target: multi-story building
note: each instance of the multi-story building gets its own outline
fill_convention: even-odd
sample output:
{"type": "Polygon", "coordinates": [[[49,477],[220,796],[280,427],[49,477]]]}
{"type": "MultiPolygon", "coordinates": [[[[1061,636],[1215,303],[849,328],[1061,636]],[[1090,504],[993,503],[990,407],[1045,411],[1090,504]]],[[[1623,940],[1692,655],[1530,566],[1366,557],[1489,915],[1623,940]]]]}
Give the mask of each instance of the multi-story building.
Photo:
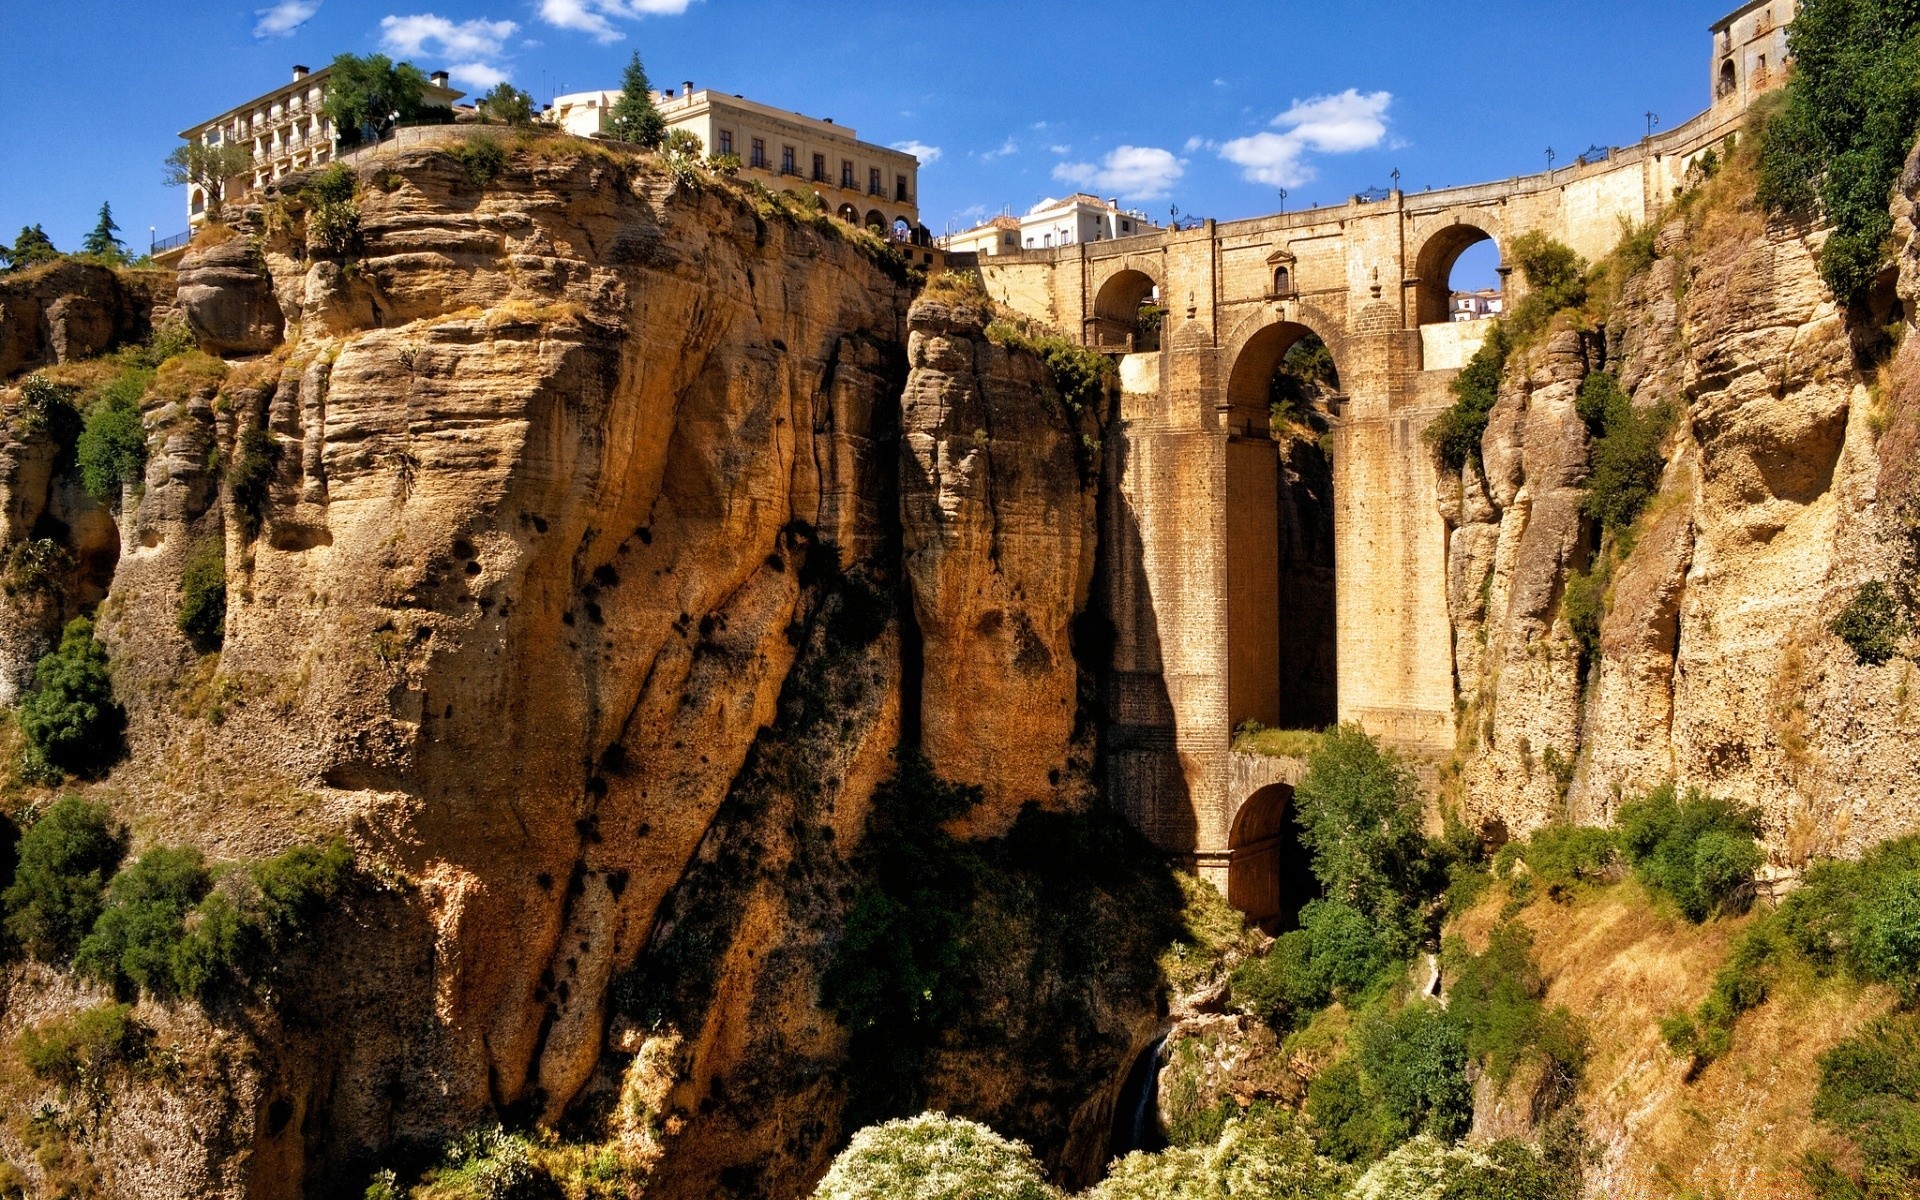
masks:
{"type": "Polygon", "coordinates": [[[1716,119],[1744,111],[1756,96],[1784,82],[1789,56],[1787,29],[1797,13],[1797,0],[1751,0],[1711,25],[1714,55],[1712,91],[1712,113],[1716,119]]]}
{"type": "MultiPolygon", "coordinates": [[[[742,162],[741,174],[776,190],[813,190],[838,217],[854,224],[881,227],[896,236],[924,238],[919,218],[916,156],[859,140],[855,130],[829,119],[809,117],[734,95],[695,89],[689,80],[681,89],[658,92],[654,98],[669,131],[685,130],[698,137],[707,155],[735,154],[742,162]]],[[[597,91],[558,96],[546,114],[548,120],[576,135],[591,136],[605,132],[619,91],[597,91]]]]}
{"type": "Polygon", "coordinates": [[[1040,249],[1136,236],[1160,229],[1141,211],[1121,209],[1117,199],[1103,200],[1088,193],[1075,193],[1063,199],[1046,198],[1019,218],[999,216],[982,225],[943,237],[939,244],[950,253],[965,252],[987,255],[1003,254],[1018,249],[1040,249]]]}
{"type": "Polygon", "coordinates": [[[1469,291],[1454,291],[1450,297],[1449,314],[1452,321],[1475,321],[1499,315],[1504,311],[1503,293],[1498,289],[1482,289],[1469,291]]]}
{"type": "MultiPolygon", "coordinates": [[[[330,66],[312,72],[302,65],[293,66],[291,82],[180,133],[183,140],[211,145],[234,143],[249,145],[253,153],[252,172],[227,181],[224,198],[232,199],[291,172],[310,168],[333,160],[338,151],[336,132],[321,109],[326,93],[330,66]]],[[[433,73],[422,97],[428,105],[449,107],[465,93],[447,87],[448,75],[443,71],[433,73]]],[[[187,199],[190,223],[196,225],[205,219],[209,199],[198,185],[189,185],[187,199]]]]}

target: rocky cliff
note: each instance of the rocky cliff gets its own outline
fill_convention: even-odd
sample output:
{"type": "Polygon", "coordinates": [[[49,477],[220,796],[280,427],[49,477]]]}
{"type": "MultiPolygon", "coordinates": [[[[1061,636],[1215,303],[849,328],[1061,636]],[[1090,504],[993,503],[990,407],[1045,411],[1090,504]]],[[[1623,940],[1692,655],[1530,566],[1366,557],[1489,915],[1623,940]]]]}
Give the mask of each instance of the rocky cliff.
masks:
{"type": "MultiPolygon", "coordinates": [[[[185,1040],[239,1038],[223,1090],[194,1102],[227,1149],[211,1155],[201,1133],[156,1153],[179,1195],[288,1196],[361,1185],[379,1154],[499,1119],[574,1120],[667,1195],[793,1195],[845,1135],[847,1032],[823,1006],[820,981],[867,866],[856,861],[872,795],[901,750],[922,746],[936,773],[981,790],[951,832],[1004,834],[1026,804],[1081,814],[1092,798],[1073,628],[1089,597],[1097,487],[1085,461],[1103,414],[1065,407],[1038,357],[984,338],[985,310],[910,301],[904,270],[883,244],[778,197],[574,142],[524,140],[493,165],[454,140],[362,162],[346,202],[296,176],[191,251],[179,269],[179,309],[208,358],[143,397],[148,466],[116,506],[82,503],[20,422],[0,468],[14,545],[49,512],[98,570],[97,622],[127,716],[127,755],[96,788],[143,845],[191,843],[216,861],[251,859],[333,834],[350,839],[360,880],[272,1005],[218,1014],[185,1040]],[[203,653],[175,622],[187,563],[210,546],[223,555],[227,606],[220,649],[203,653]],[[665,973],[672,1005],[646,990],[665,973]]],[[[979,1105],[1022,1112],[1035,1088],[1094,1097],[1085,1116],[1033,1136],[1094,1166],[1104,1150],[1105,1088],[1137,1047],[1150,986],[1091,1003],[1093,1041],[1054,1076],[955,1042],[949,1079],[979,1105]]],[[[4,1033],[37,1015],[87,996],[37,968],[13,977],[4,1033]]],[[[91,1144],[103,1195],[153,1194],[126,1132],[91,1144]]],[[[15,668],[32,663],[55,619],[0,630],[15,668]]],[[[192,1019],[148,1002],[163,1037],[192,1019]]]]}
{"type": "MultiPolygon", "coordinates": [[[[1910,444],[1913,343],[1894,353],[1884,326],[1905,329],[1886,287],[1877,313],[1847,313],[1836,306],[1816,271],[1820,233],[1760,214],[1740,160],[1658,227],[1651,264],[1631,274],[1602,324],[1579,329],[1564,319],[1509,366],[1483,444],[1484,474],[1471,465],[1445,489],[1450,536],[1450,593],[1462,713],[1460,789],[1470,813],[1523,831],[1557,819],[1607,824],[1620,801],[1668,780],[1760,807],[1775,864],[1793,867],[1815,854],[1847,854],[1920,824],[1920,778],[1912,770],[1911,662],[1864,663],[1830,627],[1864,582],[1912,579],[1910,444]],[[1639,411],[1672,406],[1658,491],[1631,528],[1604,538],[1590,511],[1593,431],[1577,410],[1583,381],[1602,370],[1615,377],[1639,411]],[[1569,616],[1568,588],[1597,579],[1602,613],[1595,640],[1584,646],[1569,616]]],[[[1902,266],[1900,293],[1912,313],[1912,250],[1902,266]]]]}

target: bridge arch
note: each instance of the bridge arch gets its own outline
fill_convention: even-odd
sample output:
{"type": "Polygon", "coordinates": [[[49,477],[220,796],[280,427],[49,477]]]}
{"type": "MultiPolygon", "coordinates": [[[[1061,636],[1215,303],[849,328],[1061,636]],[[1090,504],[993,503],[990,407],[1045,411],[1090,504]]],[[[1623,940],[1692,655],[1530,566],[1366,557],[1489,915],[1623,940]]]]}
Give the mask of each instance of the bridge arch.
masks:
{"type": "Polygon", "coordinates": [[[1414,300],[1415,325],[1425,325],[1446,322],[1451,319],[1451,276],[1455,265],[1466,251],[1479,243],[1492,242],[1505,261],[1505,247],[1495,233],[1475,222],[1456,219],[1452,223],[1442,226],[1427,237],[1421,245],[1414,262],[1413,276],[1417,281],[1414,300]]]}
{"type": "Polygon", "coordinates": [[[1087,345],[1103,348],[1123,348],[1129,350],[1157,349],[1157,338],[1146,336],[1156,334],[1159,329],[1143,329],[1140,310],[1159,290],[1160,285],[1152,275],[1129,264],[1107,276],[1096,291],[1086,334],[1087,345]]]}
{"type": "MultiPolygon", "coordinates": [[[[1228,838],[1226,894],[1229,904],[1268,932],[1277,933],[1295,924],[1301,906],[1315,894],[1309,859],[1299,839],[1297,826],[1293,818],[1294,782],[1273,782],[1256,790],[1238,805],[1228,838]]],[[[1297,779],[1297,771],[1287,773],[1297,779]]]]}

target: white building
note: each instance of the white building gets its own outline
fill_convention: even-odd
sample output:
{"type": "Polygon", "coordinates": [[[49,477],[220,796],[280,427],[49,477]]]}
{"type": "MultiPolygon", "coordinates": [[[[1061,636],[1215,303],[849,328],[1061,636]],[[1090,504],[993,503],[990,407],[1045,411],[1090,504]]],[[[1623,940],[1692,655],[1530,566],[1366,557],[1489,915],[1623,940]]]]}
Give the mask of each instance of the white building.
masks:
{"type": "MultiPolygon", "coordinates": [[[[252,176],[239,176],[227,181],[223,199],[234,199],[277,178],[330,162],[337,154],[337,134],[321,110],[331,66],[313,72],[303,65],[293,66],[291,82],[180,133],[183,140],[211,145],[233,142],[249,144],[253,153],[252,176]]],[[[434,72],[422,96],[426,104],[448,108],[465,93],[447,87],[448,73],[434,72]]],[[[209,199],[198,185],[187,187],[190,224],[197,225],[205,219],[209,199]]]]}
{"type": "MultiPolygon", "coordinates": [[[[855,130],[828,119],[808,117],[733,95],[695,89],[690,80],[678,91],[657,92],[654,98],[669,131],[686,130],[697,136],[708,155],[733,154],[742,159],[742,174],[776,190],[811,190],[826,202],[828,210],[852,224],[882,227],[897,235],[920,231],[917,185],[917,159],[911,154],[859,140],[855,130]]],[[[556,98],[545,119],[581,137],[605,133],[619,90],[575,93],[556,98]]]]}
{"type": "Polygon", "coordinates": [[[999,216],[979,226],[943,237],[938,243],[948,251],[995,255],[1018,249],[1039,249],[1137,236],[1160,229],[1144,213],[1120,208],[1117,199],[1103,200],[1088,193],[1075,193],[1063,199],[1046,198],[1019,218],[999,216]]]}
{"type": "Polygon", "coordinates": [[[1449,315],[1452,321],[1474,321],[1500,315],[1504,311],[1503,294],[1499,289],[1484,289],[1471,291],[1458,291],[1451,294],[1449,315]]]}

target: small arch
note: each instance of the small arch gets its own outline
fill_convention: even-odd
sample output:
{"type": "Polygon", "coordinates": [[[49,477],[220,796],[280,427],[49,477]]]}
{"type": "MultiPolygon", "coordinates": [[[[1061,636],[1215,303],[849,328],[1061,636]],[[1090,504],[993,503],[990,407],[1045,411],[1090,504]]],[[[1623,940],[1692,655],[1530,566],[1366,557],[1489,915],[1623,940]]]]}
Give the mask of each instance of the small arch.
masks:
{"type": "Polygon", "coordinates": [[[1296,925],[1300,909],[1315,893],[1307,855],[1300,842],[1297,825],[1291,818],[1294,794],[1290,785],[1278,782],[1255,791],[1238,810],[1229,834],[1227,902],[1268,933],[1278,933],[1296,925]]]}
{"type": "Polygon", "coordinates": [[[1160,288],[1152,277],[1139,270],[1128,268],[1117,272],[1104,283],[1096,295],[1087,333],[1087,343],[1095,347],[1149,352],[1158,348],[1158,335],[1163,311],[1156,303],[1160,288]]]}
{"type": "Polygon", "coordinates": [[[836,216],[841,220],[852,225],[860,225],[860,214],[856,207],[848,203],[844,203],[836,210],[836,216]]]}
{"type": "Polygon", "coordinates": [[[1278,297],[1286,297],[1294,294],[1294,285],[1290,267],[1286,265],[1279,265],[1274,268],[1273,285],[1273,296],[1278,297]]]}
{"type": "MultiPolygon", "coordinates": [[[[1442,323],[1454,319],[1456,295],[1454,280],[1455,268],[1470,249],[1483,243],[1492,243],[1494,279],[1499,280],[1499,248],[1491,233],[1473,224],[1457,222],[1436,232],[1424,243],[1415,260],[1416,295],[1415,316],[1417,325],[1442,323]]],[[[1491,311],[1469,315],[1491,315],[1499,310],[1497,294],[1502,288],[1463,288],[1460,295],[1474,297],[1492,303],[1491,311]]]]}
{"type": "Polygon", "coordinates": [[[911,242],[913,238],[913,224],[906,216],[895,217],[890,228],[890,235],[893,240],[899,242],[911,242]]]}
{"type": "Polygon", "coordinates": [[[884,234],[887,227],[887,222],[883,213],[876,209],[867,211],[864,221],[864,225],[878,233],[884,234]]]}
{"type": "Polygon", "coordinates": [[[1722,98],[1732,95],[1737,88],[1737,80],[1735,64],[1730,57],[1721,63],[1716,90],[1716,98],[1722,98]]]}

